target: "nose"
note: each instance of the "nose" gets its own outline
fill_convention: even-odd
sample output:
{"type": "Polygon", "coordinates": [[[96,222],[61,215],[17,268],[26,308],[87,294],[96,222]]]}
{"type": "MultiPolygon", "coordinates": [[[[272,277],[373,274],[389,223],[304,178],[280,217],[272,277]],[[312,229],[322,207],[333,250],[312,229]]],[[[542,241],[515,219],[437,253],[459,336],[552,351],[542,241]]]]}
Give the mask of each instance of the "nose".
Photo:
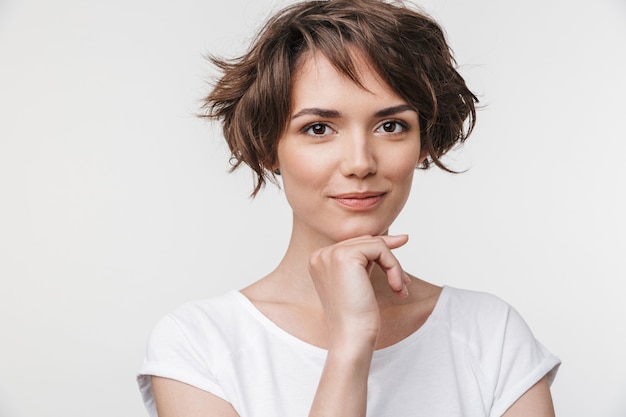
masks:
{"type": "Polygon", "coordinates": [[[376,173],[377,166],[373,143],[366,133],[356,133],[348,136],[342,141],[341,170],[344,176],[351,176],[359,178],[364,178],[372,174],[376,173]]]}

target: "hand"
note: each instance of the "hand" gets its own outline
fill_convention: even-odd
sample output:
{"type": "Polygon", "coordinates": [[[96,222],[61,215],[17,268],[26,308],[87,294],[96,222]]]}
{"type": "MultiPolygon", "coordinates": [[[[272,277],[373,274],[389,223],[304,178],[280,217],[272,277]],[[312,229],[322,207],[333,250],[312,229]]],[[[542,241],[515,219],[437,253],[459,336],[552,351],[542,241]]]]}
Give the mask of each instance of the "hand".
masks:
{"type": "Polygon", "coordinates": [[[309,261],[309,270],[325,312],[330,334],[330,343],[341,341],[375,343],[380,327],[380,312],[370,277],[375,266],[379,266],[382,273],[381,279],[385,279],[393,292],[402,298],[408,294],[406,286],[409,277],[402,269],[398,261],[391,251],[405,244],[409,240],[407,235],[397,236],[364,236],[351,239],[320,249],[313,253],[309,261]]]}

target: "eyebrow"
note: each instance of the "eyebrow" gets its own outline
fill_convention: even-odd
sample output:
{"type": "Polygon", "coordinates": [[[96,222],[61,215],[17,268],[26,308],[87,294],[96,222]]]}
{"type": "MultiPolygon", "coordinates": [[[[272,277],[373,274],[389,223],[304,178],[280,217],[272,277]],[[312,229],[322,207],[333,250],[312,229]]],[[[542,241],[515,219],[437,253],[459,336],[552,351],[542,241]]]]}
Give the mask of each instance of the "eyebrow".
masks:
{"type": "Polygon", "coordinates": [[[318,116],[324,118],[337,118],[341,117],[341,113],[339,111],[326,109],[316,108],[306,108],[301,110],[292,116],[292,120],[293,119],[306,115],[313,115],[318,116]]]}
{"type": "MultiPolygon", "coordinates": [[[[341,117],[341,113],[336,110],[325,109],[319,108],[306,108],[299,111],[291,117],[292,120],[305,115],[313,115],[318,116],[324,118],[337,118],[341,117]]],[[[406,104],[399,105],[382,109],[378,111],[374,114],[374,117],[386,117],[400,113],[406,111],[416,111],[410,105],[406,104]]]]}
{"type": "Polygon", "coordinates": [[[400,105],[391,107],[380,110],[376,113],[375,112],[375,117],[385,117],[397,114],[406,111],[415,111],[414,108],[407,104],[402,104],[400,105]]]}

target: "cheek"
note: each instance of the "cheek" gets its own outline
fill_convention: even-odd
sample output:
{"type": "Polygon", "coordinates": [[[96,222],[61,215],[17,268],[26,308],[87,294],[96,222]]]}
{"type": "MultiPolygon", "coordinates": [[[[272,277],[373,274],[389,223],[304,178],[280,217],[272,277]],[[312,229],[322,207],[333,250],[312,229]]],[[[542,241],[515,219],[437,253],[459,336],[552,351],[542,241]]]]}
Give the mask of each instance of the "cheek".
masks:
{"type": "MultiPolygon", "coordinates": [[[[330,154],[326,148],[315,146],[299,146],[288,142],[279,147],[277,154],[281,172],[286,177],[290,177],[293,181],[319,182],[319,179],[323,178],[329,170],[332,163],[332,151],[330,154]]],[[[287,180],[287,178],[282,179],[287,180]]]]}
{"type": "Polygon", "coordinates": [[[291,149],[287,147],[278,154],[283,186],[285,193],[288,198],[305,193],[311,193],[313,189],[317,189],[325,183],[327,179],[328,167],[328,162],[321,158],[319,154],[304,151],[300,149],[291,149]]]}
{"type": "Polygon", "coordinates": [[[419,160],[419,147],[414,146],[407,149],[400,149],[386,154],[385,159],[385,165],[387,168],[387,175],[399,181],[405,179],[411,181],[415,170],[417,167],[419,160]]]}

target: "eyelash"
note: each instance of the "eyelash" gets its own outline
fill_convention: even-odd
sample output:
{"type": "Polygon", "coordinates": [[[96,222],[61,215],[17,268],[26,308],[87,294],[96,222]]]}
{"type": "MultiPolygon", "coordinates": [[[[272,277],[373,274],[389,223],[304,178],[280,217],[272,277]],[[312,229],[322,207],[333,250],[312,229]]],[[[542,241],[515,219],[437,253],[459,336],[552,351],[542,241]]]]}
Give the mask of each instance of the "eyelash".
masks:
{"type": "Polygon", "coordinates": [[[395,131],[391,132],[384,132],[382,133],[393,135],[398,135],[406,132],[410,129],[409,128],[408,124],[399,120],[387,120],[383,122],[377,127],[377,131],[382,128],[386,125],[390,124],[394,124],[395,128],[399,127],[402,129],[398,132],[395,131]]]}
{"type": "MultiPolygon", "coordinates": [[[[402,129],[399,131],[387,132],[383,131],[382,133],[390,135],[398,135],[407,132],[409,129],[409,125],[406,123],[399,120],[395,120],[386,120],[379,124],[375,131],[377,131],[385,126],[385,125],[392,124],[394,125],[394,130],[399,127],[402,129]]],[[[329,133],[325,131],[325,133],[317,134],[310,132],[312,128],[317,128],[322,127],[326,130],[333,130],[328,124],[321,122],[315,122],[305,126],[302,130],[302,133],[312,136],[316,137],[320,137],[328,135],[329,133]]]]}
{"type": "Polygon", "coordinates": [[[319,134],[315,134],[309,131],[312,129],[316,127],[322,127],[326,129],[327,130],[332,130],[328,124],[320,122],[316,122],[306,125],[302,130],[303,133],[308,135],[318,137],[325,136],[329,133],[319,134]]]}

